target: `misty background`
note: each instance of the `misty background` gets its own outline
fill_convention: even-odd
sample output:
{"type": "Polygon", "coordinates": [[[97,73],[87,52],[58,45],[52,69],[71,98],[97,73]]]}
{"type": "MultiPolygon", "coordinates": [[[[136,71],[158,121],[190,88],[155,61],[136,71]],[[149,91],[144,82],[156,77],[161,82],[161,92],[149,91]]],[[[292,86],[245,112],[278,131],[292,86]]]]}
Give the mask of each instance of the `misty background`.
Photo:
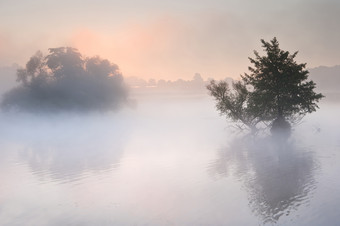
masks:
{"type": "Polygon", "coordinates": [[[340,169],[340,127],[339,114],[340,46],[338,42],[340,35],[338,28],[340,1],[292,0],[279,2],[266,0],[158,1],[150,0],[100,1],[17,1],[1,0],[0,5],[0,99],[8,104],[0,114],[0,225],[207,225],[336,225],[339,221],[340,186],[338,176],[340,169]],[[299,51],[297,62],[307,62],[310,77],[316,84],[316,91],[326,95],[319,104],[320,109],[306,117],[294,127],[290,139],[285,143],[274,141],[267,132],[255,138],[237,129],[216,111],[214,102],[205,87],[211,79],[233,81],[246,71],[252,51],[259,49],[259,39],[271,39],[274,35],[279,39],[283,49],[299,51]],[[46,54],[49,47],[72,46],[82,53],[81,68],[66,68],[67,76],[51,80],[51,68],[42,67],[27,78],[43,78],[36,80],[44,89],[38,90],[16,81],[18,68],[28,75],[30,71],[26,64],[39,48],[46,54]],[[98,78],[108,72],[116,79],[98,78]],[[103,97],[115,97],[119,99],[101,101],[103,97]],[[87,63],[95,70],[88,70],[87,63]]]}

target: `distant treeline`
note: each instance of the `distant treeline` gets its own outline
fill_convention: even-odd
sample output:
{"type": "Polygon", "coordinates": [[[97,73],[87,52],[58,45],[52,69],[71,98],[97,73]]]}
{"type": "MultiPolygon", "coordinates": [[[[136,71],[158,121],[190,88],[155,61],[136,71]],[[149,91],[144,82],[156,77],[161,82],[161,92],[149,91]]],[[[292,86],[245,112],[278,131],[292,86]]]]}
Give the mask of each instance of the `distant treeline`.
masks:
{"type": "Polygon", "coordinates": [[[309,69],[310,74],[309,78],[313,80],[316,84],[316,89],[321,91],[328,92],[340,92],[340,85],[339,87],[340,81],[340,65],[330,67],[322,66],[311,69],[309,69]]]}
{"type": "MultiPolygon", "coordinates": [[[[154,89],[177,90],[202,91],[206,92],[206,86],[212,78],[208,78],[205,81],[199,73],[197,72],[191,80],[186,80],[180,79],[173,81],[168,80],[168,81],[162,79],[160,80],[152,79],[146,80],[136,77],[126,77],[125,81],[130,87],[140,89],[154,89]]],[[[318,91],[329,92],[340,92],[339,86],[340,82],[340,65],[330,67],[322,66],[309,69],[309,79],[313,80],[316,84],[316,88],[318,91]]],[[[224,80],[231,84],[234,81],[231,77],[226,77],[224,80]]]]}
{"type": "MultiPolygon", "coordinates": [[[[125,82],[133,89],[138,89],[142,90],[146,89],[151,90],[153,89],[158,90],[166,90],[187,91],[206,92],[206,86],[212,78],[208,78],[207,80],[204,80],[200,74],[196,73],[191,80],[188,80],[178,79],[174,81],[167,80],[167,81],[163,79],[158,80],[154,79],[145,80],[137,77],[127,77],[125,78],[125,82]]],[[[233,79],[228,77],[224,79],[224,80],[231,83],[233,79]]]]}

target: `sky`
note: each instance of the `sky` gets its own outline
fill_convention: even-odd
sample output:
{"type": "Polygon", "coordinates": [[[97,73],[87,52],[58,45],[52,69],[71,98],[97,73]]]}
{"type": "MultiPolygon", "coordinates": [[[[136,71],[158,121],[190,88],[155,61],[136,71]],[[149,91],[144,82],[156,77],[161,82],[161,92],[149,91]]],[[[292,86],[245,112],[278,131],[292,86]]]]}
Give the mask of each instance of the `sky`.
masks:
{"type": "Polygon", "coordinates": [[[124,76],[134,76],[146,79],[152,78],[170,80],[191,79],[195,73],[200,73],[204,79],[210,78],[221,79],[227,77],[236,78],[245,72],[250,64],[248,58],[253,56],[253,50],[262,51],[260,39],[269,40],[276,36],[280,44],[281,48],[292,52],[299,51],[297,58],[298,63],[307,63],[307,67],[340,65],[340,30],[338,26],[340,19],[340,0],[288,0],[284,1],[266,0],[142,0],[55,0],[0,0],[0,66],[9,66],[15,63],[23,66],[36,51],[48,52],[48,48],[67,46],[78,48],[81,53],[87,56],[99,55],[118,65],[124,76]]]}

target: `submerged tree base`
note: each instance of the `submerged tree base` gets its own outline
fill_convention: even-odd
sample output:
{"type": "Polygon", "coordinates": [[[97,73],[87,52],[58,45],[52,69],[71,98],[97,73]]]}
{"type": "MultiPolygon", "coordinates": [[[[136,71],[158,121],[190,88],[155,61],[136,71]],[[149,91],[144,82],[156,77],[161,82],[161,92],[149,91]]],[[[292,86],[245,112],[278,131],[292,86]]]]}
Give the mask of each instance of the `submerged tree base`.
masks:
{"type": "Polygon", "coordinates": [[[284,117],[279,117],[273,121],[272,126],[270,130],[272,135],[276,137],[281,137],[279,138],[287,139],[290,137],[291,133],[291,127],[290,123],[283,118],[284,117]]]}

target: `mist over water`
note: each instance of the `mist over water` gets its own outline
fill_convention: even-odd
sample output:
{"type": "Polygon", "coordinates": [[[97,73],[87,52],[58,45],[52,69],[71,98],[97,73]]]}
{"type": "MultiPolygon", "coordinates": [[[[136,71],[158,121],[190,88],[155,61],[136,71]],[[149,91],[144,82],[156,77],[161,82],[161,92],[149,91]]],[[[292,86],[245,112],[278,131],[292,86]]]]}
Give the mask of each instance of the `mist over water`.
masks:
{"type": "Polygon", "coordinates": [[[125,108],[113,113],[64,113],[39,115],[20,113],[0,113],[0,176],[2,183],[0,187],[0,225],[213,225],[334,225],[338,222],[340,185],[338,181],[340,154],[340,123],[338,119],[340,106],[338,102],[324,100],[320,105],[320,110],[304,118],[303,122],[295,127],[291,138],[286,142],[279,142],[264,134],[258,137],[251,137],[237,132],[216,112],[212,98],[205,94],[178,94],[152,93],[147,94],[132,92],[130,98],[136,100],[136,108],[125,108]]]}

